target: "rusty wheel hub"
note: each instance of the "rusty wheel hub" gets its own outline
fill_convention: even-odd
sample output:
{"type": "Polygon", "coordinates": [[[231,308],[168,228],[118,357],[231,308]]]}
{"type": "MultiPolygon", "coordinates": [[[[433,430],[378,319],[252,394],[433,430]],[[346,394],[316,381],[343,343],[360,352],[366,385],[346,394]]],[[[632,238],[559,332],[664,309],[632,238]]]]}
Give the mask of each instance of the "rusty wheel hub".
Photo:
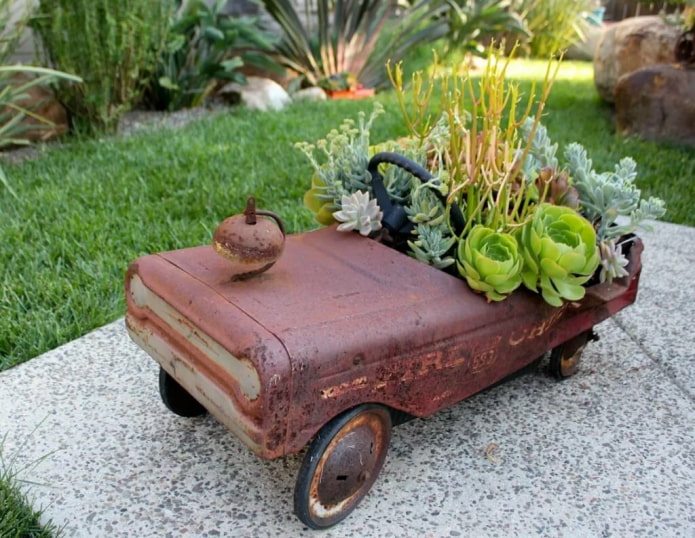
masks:
{"type": "Polygon", "coordinates": [[[578,370],[582,352],[585,346],[582,346],[571,355],[561,357],[560,362],[560,373],[562,377],[568,377],[572,376],[576,374],[578,370]]]}
{"type": "Polygon", "coordinates": [[[549,371],[555,377],[559,379],[564,379],[575,375],[578,371],[582,354],[588,341],[599,339],[592,330],[580,334],[552,350],[550,357],[549,371]]]}
{"type": "Polygon", "coordinates": [[[391,421],[389,411],[383,407],[368,405],[340,417],[325,427],[307,452],[302,470],[299,477],[295,494],[296,511],[304,523],[314,528],[325,528],[342,520],[352,511],[367,493],[375,481],[384,463],[390,440],[391,421]]]}

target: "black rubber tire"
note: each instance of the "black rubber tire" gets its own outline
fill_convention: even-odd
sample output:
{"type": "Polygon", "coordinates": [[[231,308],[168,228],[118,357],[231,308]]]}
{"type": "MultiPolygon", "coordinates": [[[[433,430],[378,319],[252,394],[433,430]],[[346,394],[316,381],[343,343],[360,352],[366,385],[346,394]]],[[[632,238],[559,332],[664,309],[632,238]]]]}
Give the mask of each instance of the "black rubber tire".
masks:
{"type": "Polygon", "coordinates": [[[590,330],[580,334],[575,337],[556,347],[551,351],[548,368],[549,374],[559,380],[563,380],[573,376],[577,373],[582,354],[585,347],[589,340],[593,339],[593,332],[590,330]]]}
{"type": "Polygon", "coordinates": [[[366,495],[376,480],[384,462],[390,441],[392,424],[389,410],[384,406],[364,403],[336,417],[323,427],[311,443],[305,455],[297,478],[294,495],[294,512],[303,523],[313,529],[324,529],[332,526],[346,518],[366,495]]]}
{"type": "Polygon", "coordinates": [[[160,366],[159,377],[159,391],[163,402],[168,409],[177,415],[184,417],[192,417],[201,416],[208,411],[192,396],[170,375],[160,366]]]}

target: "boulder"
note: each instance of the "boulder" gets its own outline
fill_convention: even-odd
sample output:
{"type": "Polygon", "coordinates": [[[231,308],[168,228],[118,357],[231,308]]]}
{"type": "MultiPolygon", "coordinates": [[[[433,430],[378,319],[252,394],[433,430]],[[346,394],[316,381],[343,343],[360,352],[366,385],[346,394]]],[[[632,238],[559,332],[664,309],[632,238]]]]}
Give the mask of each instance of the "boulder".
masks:
{"type": "Polygon", "coordinates": [[[247,82],[244,86],[238,83],[229,83],[220,89],[218,95],[227,101],[233,103],[240,103],[251,109],[263,111],[272,110],[280,110],[291,103],[291,98],[284,88],[271,79],[251,76],[247,78],[247,82]]]}
{"type": "Polygon", "coordinates": [[[322,88],[315,86],[310,87],[298,90],[292,94],[292,98],[294,102],[301,101],[322,101],[327,99],[326,92],[322,88]]]}
{"type": "Polygon", "coordinates": [[[624,75],[618,81],[615,91],[616,119],[616,129],[620,135],[636,135],[649,140],[668,142],[682,145],[695,146],[695,70],[669,65],[658,65],[645,67],[624,75]]]}
{"type": "Polygon", "coordinates": [[[641,16],[627,19],[605,28],[596,47],[594,58],[594,78],[596,87],[601,97],[608,102],[613,102],[615,87],[619,78],[625,74],[650,65],[675,63],[675,47],[681,32],[680,26],[668,24],[659,16],[641,16]]]}

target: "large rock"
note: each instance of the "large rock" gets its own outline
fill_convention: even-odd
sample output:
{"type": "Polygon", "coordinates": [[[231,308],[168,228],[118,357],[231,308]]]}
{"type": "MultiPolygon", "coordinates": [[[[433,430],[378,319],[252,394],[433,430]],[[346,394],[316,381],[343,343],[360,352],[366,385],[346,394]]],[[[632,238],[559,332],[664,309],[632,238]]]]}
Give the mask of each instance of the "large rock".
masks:
{"type": "Polygon", "coordinates": [[[280,110],[291,103],[291,98],[284,88],[274,81],[270,79],[252,76],[247,78],[247,83],[243,85],[236,83],[230,83],[221,88],[218,95],[228,101],[234,103],[240,102],[247,107],[251,109],[264,111],[271,110],[280,110]]]}
{"type": "Polygon", "coordinates": [[[695,146],[695,70],[666,65],[656,65],[642,68],[621,77],[617,83],[615,92],[616,116],[616,126],[618,133],[624,135],[633,134],[649,140],[662,141],[691,146],[695,146]]]}
{"type": "Polygon", "coordinates": [[[298,90],[292,94],[292,100],[296,102],[301,101],[323,101],[327,99],[326,92],[322,88],[315,86],[310,87],[298,90]]]}
{"type": "Polygon", "coordinates": [[[615,86],[619,78],[625,74],[650,65],[675,63],[675,47],[681,31],[680,26],[667,24],[660,16],[644,16],[630,18],[606,27],[597,45],[594,57],[594,78],[597,89],[602,98],[613,103],[615,86]]]}

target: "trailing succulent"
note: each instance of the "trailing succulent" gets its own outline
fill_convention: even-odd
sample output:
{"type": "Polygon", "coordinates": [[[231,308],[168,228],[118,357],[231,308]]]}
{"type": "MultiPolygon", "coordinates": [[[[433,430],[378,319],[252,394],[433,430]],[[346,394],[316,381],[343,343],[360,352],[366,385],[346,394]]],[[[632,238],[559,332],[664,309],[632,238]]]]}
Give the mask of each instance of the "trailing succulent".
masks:
{"type": "Polygon", "coordinates": [[[601,283],[627,275],[624,247],[644,220],[658,218],[665,213],[664,202],[654,197],[644,200],[634,183],[637,168],[633,159],[623,158],[611,172],[596,172],[582,145],[570,143],[561,154],[558,144],[552,142],[540,119],[554,76],[549,67],[534,117],[531,104],[516,118],[517,88],[505,81],[505,66],[491,55],[476,93],[469,79],[460,75],[443,81],[442,95],[456,96],[444,100],[436,120],[426,113],[434,77],[427,89],[422,73],[413,76],[413,100],[405,100],[400,67],[390,74],[410,137],[371,145],[370,128],[384,109],[377,103],[368,121],[362,113],[357,123],[348,120],[314,145],[302,142],[296,146],[307,155],[314,169],[311,186],[303,200],[322,225],[339,221],[338,231],[354,231],[398,245],[420,261],[459,276],[475,291],[485,295],[488,301],[501,301],[521,286],[540,294],[547,303],[558,308],[563,302],[583,299],[586,285],[596,275],[601,283]],[[383,182],[392,203],[403,207],[413,230],[401,243],[382,233],[382,214],[366,167],[372,154],[384,151],[400,153],[428,169],[434,178],[425,182],[396,166],[382,166],[383,182]],[[466,95],[472,112],[463,108],[466,95]]]}

